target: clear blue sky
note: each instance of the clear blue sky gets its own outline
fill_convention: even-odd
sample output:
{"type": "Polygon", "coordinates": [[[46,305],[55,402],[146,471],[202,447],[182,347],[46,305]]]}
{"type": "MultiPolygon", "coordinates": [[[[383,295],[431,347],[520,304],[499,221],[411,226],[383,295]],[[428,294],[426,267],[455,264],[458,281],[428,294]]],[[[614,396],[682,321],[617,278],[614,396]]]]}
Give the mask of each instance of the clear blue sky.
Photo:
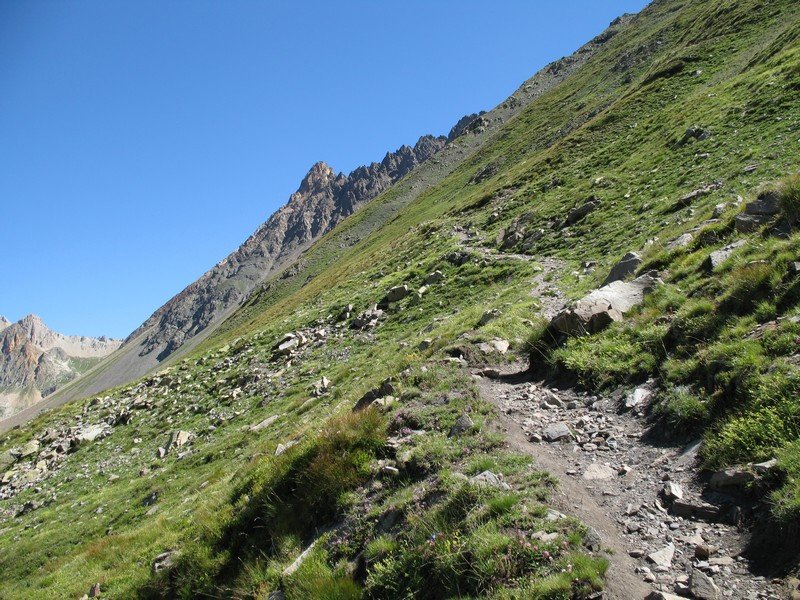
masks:
{"type": "Polygon", "coordinates": [[[464,114],[497,105],[543,65],[576,49],[621,13],[641,10],[644,0],[487,1],[307,2],[100,0],[5,0],[0,5],[0,217],[2,228],[2,273],[0,277],[0,313],[14,321],[33,311],[59,332],[124,337],[162,304],[230,252],[287,199],[309,167],[318,159],[345,173],[427,133],[444,134],[464,114]]]}

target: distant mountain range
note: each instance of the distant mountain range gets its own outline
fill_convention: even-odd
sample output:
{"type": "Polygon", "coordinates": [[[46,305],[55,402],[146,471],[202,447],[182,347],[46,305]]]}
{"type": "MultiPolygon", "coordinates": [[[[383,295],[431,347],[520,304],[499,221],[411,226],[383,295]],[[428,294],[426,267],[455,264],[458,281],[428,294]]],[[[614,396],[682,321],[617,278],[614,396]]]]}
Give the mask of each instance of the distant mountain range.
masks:
{"type": "Polygon", "coordinates": [[[84,373],[102,359],[120,347],[122,341],[103,337],[67,336],[50,330],[38,316],[30,314],[14,324],[0,315],[0,418],[8,417],[37,402],[64,384],[84,373]]]}

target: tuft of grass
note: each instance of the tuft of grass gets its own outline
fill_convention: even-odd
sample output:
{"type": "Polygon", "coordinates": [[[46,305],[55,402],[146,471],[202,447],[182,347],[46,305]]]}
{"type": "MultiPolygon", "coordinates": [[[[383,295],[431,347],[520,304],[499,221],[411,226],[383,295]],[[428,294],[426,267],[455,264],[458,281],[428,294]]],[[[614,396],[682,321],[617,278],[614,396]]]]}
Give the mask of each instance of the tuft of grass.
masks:
{"type": "Polygon", "coordinates": [[[777,184],[776,189],[783,214],[788,218],[791,223],[795,223],[800,222],[800,173],[795,173],[784,178],[777,184]]]}
{"type": "Polygon", "coordinates": [[[688,432],[695,431],[707,423],[710,413],[707,401],[699,397],[688,388],[680,386],[668,389],[660,396],[656,411],[675,431],[688,432]]]}

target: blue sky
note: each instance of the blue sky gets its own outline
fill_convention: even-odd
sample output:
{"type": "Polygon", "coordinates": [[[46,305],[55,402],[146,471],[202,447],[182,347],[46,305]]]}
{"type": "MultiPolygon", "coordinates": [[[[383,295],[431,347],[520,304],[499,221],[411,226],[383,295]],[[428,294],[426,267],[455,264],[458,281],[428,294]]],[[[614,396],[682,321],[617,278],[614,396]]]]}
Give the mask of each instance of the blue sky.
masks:
{"type": "Polygon", "coordinates": [[[641,0],[566,0],[559,3],[526,1],[281,2],[178,0],[169,1],[6,1],[0,4],[0,218],[2,233],[0,313],[13,320],[35,311],[54,329],[71,334],[126,336],[163,303],[233,250],[291,194],[310,166],[318,159],[345,173],[427,133],[444,134],[464,114],[497,105],[543,65],[576,49],[621,13],[639,11],[646,3],[641,0]]]}

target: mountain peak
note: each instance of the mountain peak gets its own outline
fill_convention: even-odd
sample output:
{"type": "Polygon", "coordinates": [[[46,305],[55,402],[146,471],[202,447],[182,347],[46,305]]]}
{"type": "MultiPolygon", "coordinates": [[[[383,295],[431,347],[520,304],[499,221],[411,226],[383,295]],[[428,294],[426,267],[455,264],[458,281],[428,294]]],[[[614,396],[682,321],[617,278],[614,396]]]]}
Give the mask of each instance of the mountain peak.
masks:
{"type": "Polygon", "coordinates": [[[25,325],[45,326],[43,320],[37,314],[31,313],[23,317],[19,322],[20,324],[25,325]]]}
{"type": "Polygon", "coordinates": [[[335,176],[333,169],[326,163],[322,161],[318,161],[312,165],[308,172],[302,180],[296,193],[304,195],[313,190],[321,185],[327,184],[329,180],[335,176]]]}
{"type": "Polygon", "coordinates": [[[115,350],[121,345],[121,341],[104,338],[94,338],[79,336],[66,336],[49,329],[37,314],[29,314],[13,324],[3,317],[0,318],[0,420],[39,400],[60,385],[75,378],[87,368],[115,350]],[[70,362],[74,358],[81,358],[80,363],[70,362]]]}

